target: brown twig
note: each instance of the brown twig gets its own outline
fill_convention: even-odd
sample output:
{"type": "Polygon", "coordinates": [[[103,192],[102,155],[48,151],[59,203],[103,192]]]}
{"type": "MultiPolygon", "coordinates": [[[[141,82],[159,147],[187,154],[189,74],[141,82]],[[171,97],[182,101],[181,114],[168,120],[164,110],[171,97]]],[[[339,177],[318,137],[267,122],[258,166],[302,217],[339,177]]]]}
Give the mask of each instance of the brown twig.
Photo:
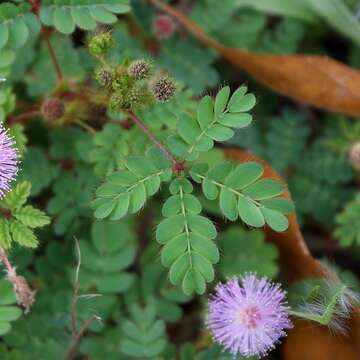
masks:
{"type": "Polygon", "coordinates": [[[82,327],[80,329],[76,334],[76,336],[72,338],[72,341],[70,346],[64,358],[64,360],[72,360],[76,354],[76,351],[79,343],[81,339],[84,335],[88,328],[91,324],[93,320],[97,320],[97,316],[93,315],[93,316],[83,323],[82,327]]]}
{"type": "Polygon", "coordinates": [[[80,284],[79,279],[79,275],[81,264],[81,253],[79,243],[77,239],[75,238],[76,251],[78,260],[75,272],[74,281],[74,288],[72,301],[71,306],[71,342],[67,352],[66,353],[64,359],[66,360],[70,360],[74,358],[76,354],[77,348],[81,339],[91,324],[93,320],[101,320],[99,316],[93,315],[87,320],[84,322],[79,330],[77,328],[77,304],[79,297],[80,284]]]}
{"type": "Polygon", "coordinates": [[[173,165],[174,169],[178,171],[181,171],[185,169],[185,165],[182,161],[181,164],[174,156],[156,137],[136,115],[133,111],[130,110],[129,113],[130,117],[134,122],[147,136],[166,156],[173,165]]]}

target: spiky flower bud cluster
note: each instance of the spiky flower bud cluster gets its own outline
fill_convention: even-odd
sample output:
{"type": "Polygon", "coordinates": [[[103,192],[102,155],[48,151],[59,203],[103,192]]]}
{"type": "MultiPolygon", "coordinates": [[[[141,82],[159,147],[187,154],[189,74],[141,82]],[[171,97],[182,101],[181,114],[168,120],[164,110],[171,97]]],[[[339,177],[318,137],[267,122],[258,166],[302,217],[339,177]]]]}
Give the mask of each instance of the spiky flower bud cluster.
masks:
{"type": "Polygon", "coordinates": [[[65,111],[65,106],[62,100],[57,97],[49,97],[44,100],[41,106],[41,114],[45,121],[47,121],[51,122],[56,120],[60,118],[64,115],[65,111]]]}
{"type": "MultiPolygon", "coordinates": [[[[157,76],[149,79],[152,71],[152,66],[150,62],[144,59],[137,59],[131,62],[126,59],[120,65],[113,65],[107,62],[107,58],[102,56],[103,54],[104,47],[100,40],[102,38],[111,35],[107,33],[95,36],[91,41],[89,46],[93,47],[91,51],[101,56],[97,56],[100,64],[94,75],[96,80],[107,92],[109,97],[108,108],[112,111],[127,111],[131,109],[142,107],[152,103],[156,100],[160,102],[167,102],[175,93],[176,89],[174,81],[166,76],[157,76]]],[[[106,40],[105,42],[106,46],[110,46],[106,40]]]]}
{"type": "Polygon", "coordinates": [[[115,77],[111,84],[112,90],[117,91],[127,89],[131,87],[131,79],[130,79],[128,74],[122,70],[117,72],[115,77]]]}
{"type": "Polygon", "coordinates": [[[150,63],[143,59],[139,59],[141,60],[136,60],[131,63],[128,68],[128,72],[129,76],[130,76],[136,80],[141,80],[145,79],[150,75],[151,71],[151,67],[150,63]]]}
{"type": "Polygon", "coordinates": [[[144,99],[143,89],[138,87],[132,87],[125,92],[123,91],[117,91],[112,94],[110,98],[109,105],[109,109],[112,111],[116,111],[120,109],[129,109],[141,103],[142,99],[144,99]]]}
{"type": "Polygon", "coordinates": [[[151,82],[150,86],[150,90],[155,99],[160,102],[166,102],[171,99],[174,95],[176,90],[175,81],[170,78],[166,76],[155,79],[151,82]]]}
{"type": "Polygon", "coordinates": [[[88,45],[89,51],[92,55],[97,57],[102,56],[103,56],[112,48],[113,44],[113,39],[111,33],[112,32],[103,32],[96,35],[91,38],[88,45]]]}
{"type": "Polygon", "coordinates": [[[360,141],[356,142],[351,146],[349,153],[349,159],[352,165],[355,169],[360,170],[360,141]]]}
{"type": "Polygon", "coordinates": [[[125,100],[123,95],[119,92],[115,92],[110,96],[109,105],[108,104],[110,112],[111,111],[116,111],[124,107],[125,100]]]}
{"type": "Polygon", "coordinates": [[[129,106],[134,105],[140,102],[140,100],[142,96],[141,89],[136,87],[133,87],[128,93],[127,99],[128,101],[129,106]]]}
{"type": "Polygon", "coordinates": [[[107,69],[99,68],[95,73],[95,79],[99,84],[100,85],[107,88],[111,86],[115,78],[115,73],[113,69],[107,69]]]}

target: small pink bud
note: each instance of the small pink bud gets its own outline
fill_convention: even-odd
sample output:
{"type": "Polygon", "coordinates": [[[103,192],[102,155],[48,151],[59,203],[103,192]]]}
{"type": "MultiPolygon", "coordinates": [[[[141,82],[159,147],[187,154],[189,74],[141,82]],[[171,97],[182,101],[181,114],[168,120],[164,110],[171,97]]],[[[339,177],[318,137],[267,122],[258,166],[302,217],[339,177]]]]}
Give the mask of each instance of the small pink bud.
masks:
{"type": "Polygon", "coordinates": [[[176,26],[175,22],[173,20],[170,16],[166,15],[157,15],[154,20],[153,26],[153,30],[155,35],[159,40],[166,39],[170,38],[173,34],[175,32],[176,26]]]}
{"type": "Polygon", "coordinates": [[[62,100],[56,97],[50,97],[45,99],[41,106],[41,113],[44,119],[51,122],[60,118],[64,115],[65,111],[65,106],[62,100]]]}

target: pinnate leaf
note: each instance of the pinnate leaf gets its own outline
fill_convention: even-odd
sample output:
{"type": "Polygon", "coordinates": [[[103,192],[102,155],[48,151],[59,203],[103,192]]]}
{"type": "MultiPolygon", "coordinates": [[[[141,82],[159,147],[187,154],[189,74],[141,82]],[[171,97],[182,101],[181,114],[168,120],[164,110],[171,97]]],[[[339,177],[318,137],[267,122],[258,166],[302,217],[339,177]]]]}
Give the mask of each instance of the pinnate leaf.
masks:
{"type": "Polygon", "coordinates": [[[96,194],[97,197],[92,204],[95,209],[95,217],[99,219],[109,218],[113,220],[117,220],[123,217],[128,213],[136,213],[143,207],[148,197],[154,195],[159,189],[161,181],[170,179],[172,173],[169,161],[165,165],[164,161],[151,162],[151,156],[144,157],[136,156],[128,156],[126,163],[126,170],[122,170],[114,173],[107,177],[107,181],[97,189],[96,194]]]}
{"type": "Polygon", "coordinates": [[[210,220],[201,215],[201,205],[199,201],[195,196],[191,194],[193,188],[190,182],[184,178],[178,178],[173,180],[170,186],[170,191],[172,195],[166,200],[162,210],[163,214],[166,218],[157,226],[156,237],[157,241],[163,245],[161,256],[162,264],[170,268],[169,273],[170,282],[176,285],[181,285],[183,292],[188,295],[194,293],[202,294],[206,288],[206,282],[212,281],[214,277],[213,264],[217,262],[219,258],[219,254],[216,246],[212,240],[216,237],[217,233],[216,229],[210,220]]]}
{"type": "Polygon", "coordinates": [[[202,183],[202,190],[205,196],[211,200],[215,200],[219,195],[219,206],[221,211],[226,218],[232,221],[236,220],[238,216],[245,224],[255,227],[261,227],[267,224],[276,231],[283,231],[287,229],[288,225],[288,220],[284,215],[294,210],[290,200],[277,197],[283,194],[285,189],[280,182],[272,179],[261,179],[264,172],[263,166],[255,162],[245,162],[233,168],[231,164],[225,163],[216,166],[207,171],[203,166],[195,165],[191,171],[190,174],[195,181],[202,183]]]}
{"type": "Polygon", "coordinates": [[[205,96],[200,102],[198,106],[197,115],[196,119],[186,114],[180,116],[180,119],[177,125],[178,135],[170,138],[168,142],[170,147],[175,150],[176,155],[183,157],[187,160],[194,160],[199,157],[200,153],[211,149],[214,145],[214,141],[218,141],[222,142],[228,140],[233,137],[234,133],[233,128],[242,128],[248,126],[252,120],[251,114],[245,113],[255,105],[255,97],[251,94],[246,94],[247,88],[243,86],[238,89],[233,95],[229,102],[230,89],[227,85],[219,91],[215,98],[215,102],[210,96],[205,96]]]}

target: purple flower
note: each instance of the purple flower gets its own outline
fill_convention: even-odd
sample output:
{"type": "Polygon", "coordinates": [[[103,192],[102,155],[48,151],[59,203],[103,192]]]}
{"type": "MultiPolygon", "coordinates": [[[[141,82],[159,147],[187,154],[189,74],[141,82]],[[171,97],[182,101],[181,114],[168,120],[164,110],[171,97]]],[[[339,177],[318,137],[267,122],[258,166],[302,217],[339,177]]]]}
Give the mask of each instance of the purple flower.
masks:
{"type": "Polygon", "coordinates": [[[281,289],[279,284],[272,283],[266,278],[259,279],[253,274],[246,274],[245,276],[231,279],[224,284],[219,284],[215,290],[215,294],[209,299],[209,313],[207,323],[208,327],[212,333],[215,340],[234,355],[253,356],[265,356],[269,350],[273,349],[280,338],[286,335],[285,330],[293,327],[288,316],[288,309],[285,294],[281,289]]]}
{"type": "Polygon", "coordinates": [[[10,183],[15,177],[18,171],[18,154],[15,148],[13,147],[14,143],[13,139],[9,136],[8,131],[4,129],[0,123],[0,198],[4,197],[4,196],[10,189],[10,183]]]}

